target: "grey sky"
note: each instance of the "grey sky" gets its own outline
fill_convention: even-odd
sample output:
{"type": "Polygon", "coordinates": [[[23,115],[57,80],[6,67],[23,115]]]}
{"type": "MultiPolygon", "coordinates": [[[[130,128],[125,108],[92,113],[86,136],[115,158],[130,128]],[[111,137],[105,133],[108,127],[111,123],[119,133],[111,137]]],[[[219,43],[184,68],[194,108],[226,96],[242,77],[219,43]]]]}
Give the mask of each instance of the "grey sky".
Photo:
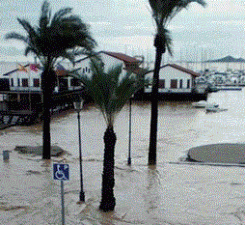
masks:
{"type": "MultiPolygon", "coordinates": [[[[245,0],[207,0],[207,6],[204,8],[194,3],[187,9],[179,13],[172,21],[168,27],[172,34],[174,56],[173,60],[186,59],[192,60],[204,58],[216,58],[223,57],[230,54],[236,57],[245,57],[244,24],[245,0]]],[[[151,12],[148,0],[100,0],[96,1],[86,0],[60,0],[58,1],[50,1],[53,12],[63,7],[72,7],[74,13],[79,15],[91,27],[91,31],[98,44],[98,50],[105,50],[122,52],[131,55],[144,55],[146,59],[150,60],[154,59],[155,50],[153,46],[153,38],[155,31],[155,25],[151,16],[151,12]]],[[[43,0],[14,0],[8,1],[0,0],[0,26],[1,30],[0,43],[0,61],[6,60],[21,61],[29,59],[23,56],[23,52],[24,46],[19,42],[11,40],[6,41],[3,37],[8,32],[12,31],[23,32],[16,19],[18,17],[27,19],[34,25],[40,14],[40,10],[43,0]]],[[[28,58],[32,61],[32,56],[28,58]]],[[[166,54],[165,59],[169,58],[166,54]]]]}

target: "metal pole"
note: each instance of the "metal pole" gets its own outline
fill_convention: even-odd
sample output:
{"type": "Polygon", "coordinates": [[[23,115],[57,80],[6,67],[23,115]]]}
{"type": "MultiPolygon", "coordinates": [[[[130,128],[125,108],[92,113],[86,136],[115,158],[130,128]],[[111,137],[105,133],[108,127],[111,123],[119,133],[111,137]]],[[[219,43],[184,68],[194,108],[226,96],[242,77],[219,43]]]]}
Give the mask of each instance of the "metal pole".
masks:
{"type": "Polygon", "coordinates": [[[65,213],[64,198],[64,187],[63,180],[61,180],[61,200],[62,212],[61,210],[62,218],[62,225],[65,225],[65,213]]]}
{"type": "Polygon", "coordinates": [[[128,159],[128,165],[131,165],[131,107],[132,101],[130,96],[129,107],[129,144],[128,159]]]}
{"type": "Polygon", "coordinates": [[[4,150],[3,153],[3,159],[4,161],[8,161],[9,159],[9,151],[8,150],[4,150]]]}
{"type": "Polygon", "coordinates": [[[80,113],[78,110],[78,117],[77,115],[78,121],[78,127],[79,143],[79,153],[80,169],[80,183],[81,187],[80,194],[80,202],[84,202],[85,200],[85,194],[83,190],[83,179],[82,164],[82,157],[81,142],[81,137],[80,122],[80,113]]]}

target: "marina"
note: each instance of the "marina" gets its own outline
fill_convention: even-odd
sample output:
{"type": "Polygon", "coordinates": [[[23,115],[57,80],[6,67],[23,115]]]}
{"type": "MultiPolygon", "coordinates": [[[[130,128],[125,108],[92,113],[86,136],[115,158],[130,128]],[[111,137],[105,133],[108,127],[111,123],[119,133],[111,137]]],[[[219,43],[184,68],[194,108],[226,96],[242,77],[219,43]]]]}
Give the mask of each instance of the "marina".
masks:
{"type": "MultiPolygon", "coordinates": [[[[32,124],[39,121],[42,117],[42,101],[41,80],[40,78],[42,70],[38,64],[25,63],[19,64],[16,69],[11,63],[9,68],[5,62],[2,69],[3,76],[0,80],[0,94],[1,98],[0,107],[0,121],[2,129],[10,126],[23,124],[25,125],[32,124]],[[7,71],[8,68],[13,70],[7,71]]],[[[218,72],[214,69],[205,69],[204,71],[196,72],[192,70],[176,64],[167,64],[162,67],[160,74],[159,87],[159,100],[164,101],[171,101],[196,102],[202,100],[207,100],[208,93],[219,91],[241,91],[243,86],[243,72],[236,70],[230,68],[223,72],[218,72]]],[[[55,90],[52,97],[52,104],[51,113],[58,113],[63,110],[73,108],[73,103],[76,98],[83,95],[83,88],[77,79],[73,78],[68,75],[68,69],[71,70],[72,68],[70,64],[65,64],[65,67],[60,64],[56,65],[57,83],[55,90]]],[[[119,53],[107,52],[103,51],[98,53],[103,56],[108,63],[107,68],[114,63],[122,62],[130,70],[137,67],[139,72],[139,67],[143,62],[138,59],[119,53]]],[[[143,101],[150,100],[151,84],[135,94],[133,99],[143,101]]],[[[78,60],[75,69],[81,68],[84,73],[90,74],[88,57],[83,60],[78,60]]],[[[153,73],[151,69],[145,76],[148,79],[152,79],[153,73]]]]}

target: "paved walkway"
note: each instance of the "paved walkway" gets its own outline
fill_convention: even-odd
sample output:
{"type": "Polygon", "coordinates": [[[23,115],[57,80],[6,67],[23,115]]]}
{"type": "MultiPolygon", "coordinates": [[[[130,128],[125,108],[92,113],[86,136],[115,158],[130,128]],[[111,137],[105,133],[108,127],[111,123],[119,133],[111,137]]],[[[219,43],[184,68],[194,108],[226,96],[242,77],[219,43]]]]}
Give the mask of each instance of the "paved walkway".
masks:
{"type": "Polygon", "coordinates": [[[245,164],[245,144],[238,144],[226,143],[224,144],[214,144],[195,147],[190,149],[188,153],[188,160],[191,161],[203,162],[222,163],[230,163],[245,164]]]}

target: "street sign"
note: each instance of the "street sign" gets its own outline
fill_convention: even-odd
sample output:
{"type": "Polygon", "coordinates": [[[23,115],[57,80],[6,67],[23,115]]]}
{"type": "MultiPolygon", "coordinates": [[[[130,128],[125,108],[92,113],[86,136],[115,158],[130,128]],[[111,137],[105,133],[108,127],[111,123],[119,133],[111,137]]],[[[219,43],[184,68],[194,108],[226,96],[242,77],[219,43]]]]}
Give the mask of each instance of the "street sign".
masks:
{"type": "Polygon", "coordinates": [[[61,209],[62,221],[62,225],[65,225],[65,212],[64,195],[64,186],[63,181],[68,180],[69,180],[69,164],[53,164],[53,179],[56,180],[60,180],[61,182],[61,209]]]}
{"type": "Polygon", "coordinates": [[[53,176],[54,180],[58,180],[62,181],[69,180],[69,164],[53,164],[53,176]]]}

